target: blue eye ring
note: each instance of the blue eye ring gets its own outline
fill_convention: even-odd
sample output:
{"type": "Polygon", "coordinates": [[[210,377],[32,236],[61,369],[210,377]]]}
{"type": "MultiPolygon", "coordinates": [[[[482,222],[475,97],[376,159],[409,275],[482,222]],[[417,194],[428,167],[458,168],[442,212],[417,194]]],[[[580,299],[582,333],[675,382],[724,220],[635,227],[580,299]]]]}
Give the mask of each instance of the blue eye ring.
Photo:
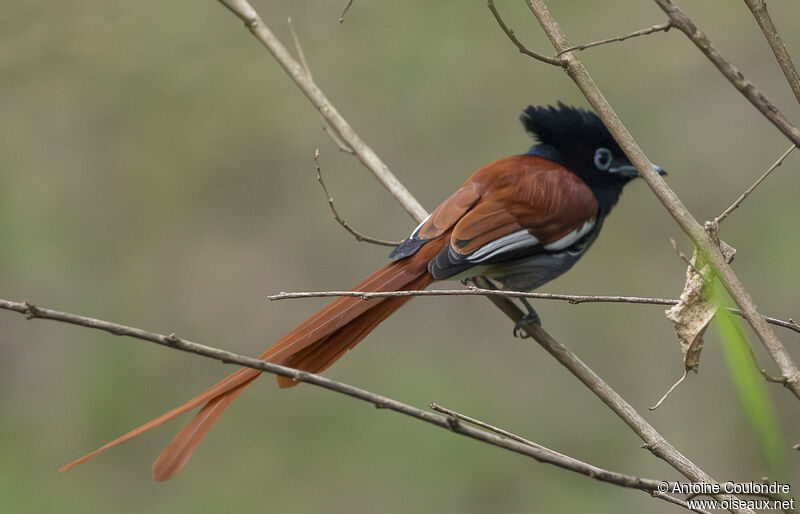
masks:
{"type": "Polygon", "coordinates": [[[596,150],[594,157],[594,163],[597,168],[602,171],[608,171],[611,165],[613,158],[611,151],[608,148],[602,147],[596,150]]]}

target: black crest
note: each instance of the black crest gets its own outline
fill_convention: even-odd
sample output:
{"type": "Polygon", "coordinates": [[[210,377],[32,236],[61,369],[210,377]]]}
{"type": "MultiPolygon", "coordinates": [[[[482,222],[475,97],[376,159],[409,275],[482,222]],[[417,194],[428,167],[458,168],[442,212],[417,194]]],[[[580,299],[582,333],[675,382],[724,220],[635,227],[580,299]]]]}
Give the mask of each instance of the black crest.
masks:
{"type": "Polygon", "coordinates": [[[525,128],[539,143],[550,146],[562,152],[578,144],[591,148],[606,147],[619,156],[624,154],[597,115],[583,109],[567,106],[558,101],[558,106],[537,107],[531,106],[526,108],[520,118],[525,128]]]}

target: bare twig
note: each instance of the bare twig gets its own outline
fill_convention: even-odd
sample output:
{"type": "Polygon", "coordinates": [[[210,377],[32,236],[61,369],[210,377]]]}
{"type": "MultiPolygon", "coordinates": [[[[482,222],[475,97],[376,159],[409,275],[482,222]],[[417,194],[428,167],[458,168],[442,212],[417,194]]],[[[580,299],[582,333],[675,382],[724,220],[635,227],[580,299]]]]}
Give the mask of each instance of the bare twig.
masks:
{"type": "MultiPolygon", "coordinates": [[[[623,296],[593,295],[573,295],[535,292],[508,291],[470,287],[466,289],[444,290],[411,290],[375,292],[363,291],[321,291],[299,292],[282,292],[266,297],[271,301],[290,299],[345,296],[350,297],[360,297],[365,300],[386,297],[423,296],[499,296],[515,298],[529,298],[533,299],[566,301],[572,304],[589,303],[620,303],[666,305],[675,305],[679,303],[677,299],[623,296]]],[[[791,319],[787,320],[764,316],[768,323],[800,333],[800,326],[791,319]]],[[[745,317],[741,310],[733,308],[728,308],[729,312],[740,317],[745,317]]]]}
{"type": "MultiPolygon", "coordinates": [[[[503,429],[436,404],[432,403],[430,407],[434,410],[444,414],[458,421],[463,421],[529,446],[533,447],[550,454],[556,459],[563,460],[570,470],[604,481],[610,482],[621,486],[638,488],[635,484],[645,483],[649,486],[649,482],[642,482],[643,479],[606,470],[562,454],[508,431],[503,429]]],[[[688,504],[683,500],[661,493],[657,489],[639,488],[655,497],[680,505],[688,509],[688,504]]],[[[668,489],[672,488],[673,483],[661,482],[662,486],[666,484],[668,489]]],[[[457,427],[461,424],[453,424],[457,427]]]]}
{"type": "Polygon", "coordinates": [[[717,217],[715,218],[714,223],[718,224],[739,206],[752,192],[758,186],[778,167],[779,167],[788,156],[796,147],[796,145],[792,145],[783,153],[773,165],[769,168],[748,188],[739,196],[736,201],[717,217]]]}
{"type": "Polygon", "coordinates": [[[685,369],[682,375],[667,391],[657,402],[656,404],[648,408],[648,410],[656,410],[667,398],[686,378],[688,374],[689,369],[685,369]]]}
{"type": "Polygon", "coordinates": [[[344,18],[346,14],[352,5],[354,1],[355,0],[348,0],[348,1],[341,13],[339,18],[339,22],[342,23],[344,22],[344,18]]]}
{"type": "Polygon", "coordinates": [[[656,25],[622,36],[614,37],[588,43],[567,48],[558,52],[556,56],[560,56],[567,52],[574,51],[581,51],[593,47],[615,42],[620,42],[632,38],[651,34],[662,31],[667,32],[672,26],[671,22],[667,22],[667,23],[656,25]]]}
{"type": "Polygon", "coordinates": [[[388,167],[360,137],[340,114],[318,86],[309,77],[301,65],[295,60],[262,20],[258,14],[246,0],[218,0],[243,21],[252,34],[264,45],[290,76],[298,87],[312,103],[341,138],[355,153],[361,163],[370,170],[410,215],[420,222],[427,216],[427,212],[411,194],[396,178],[390,171],[388,167]]]}
{"type": "Polygon", "coordinates": [[[675,305],[678,301],[674,299],[622,296],[574,295],[489,289],[470,286],[466,289],[438,290],[409,290],[373,292],[365,291],[320,291],[298,292],[282,292],[266,297],[270,301],[278,300],[323,297],[360,297],[366,300],[374,298],[418,296],[499,296],[515,298],[525,298],[566,301],[573,304],[586,303],[631,303],[665,305],[675,305]]]}
{"type": "Polygon", "coordinates": [[[760,371],[765,380],[768,382],[783,384],[785,383],[785,379],[782,377],[776,377],[768,373],[766,369],[762,368],[759,368],[760,371]]]}
{"type": "Polygon", "coordinates": [[[47,319],[103,331],[120,336],[127,336],[229,363],[235,364],[282,376],[337,392],[372,404],[379,408],[394,411],[485,443],[531,457],[538,461],[555,465],[611,484],[650,491],[657,490],[661,481],[620,474],[596,467],[523,439],[502,437],[467,425],[453,423],[453,415],[444,416],[426,411],[390,398],[315,374],[267,362],[213,347],[178,338],[175,334],[165,335],[98,319],[36,306],[28,302],[14,302],[0,298],[0,308],[22,314],[28,319],[47,319]]]}
{"type": "MultiPolygon", "coordinates": [[[[309,81],[313,81],[313,76],[293,24],[291,16],[287,20],[296,50],[301,63],[309,81]]],[[[336,130],[332,130],[326,118],[320,113],[320,118],[322,122],[322,129],[333,141],[336,144],[340,151],[351,154],[355,153],[353,149],[339,136],[336,130]]]]}
{"type": "Polygon", "coordinates": [[[334,205],[333,199],[328,190],[322,178],[322,174],[319,162],[320,149],[316,149],[314,157],[316,172],[316,178],[322,188],[333,216],[336,221],[359,241],[381,245],[394,247],[400,244],[400,242],[391,241],[374,238],[364,235],[350,226],[338,213],[334,205]]]}
{"type": "Polygon", "coordinates": [[[779,35],[768,12],[766,0],[744,0],[751,11],[768,42],[798,102],[800,102],[800,78],[786,47],[779,35]]]}
{"type": "Polygon", "coordinates": [[[458,412],[439,405],[435,403],[431,403],[429,407],[433,410],[454,418],[464,421],[482,428],[496,433],[500,435],[531,446],[553,452],[553,453],[563,457],[565,456],[546,447],[498,427],[465,415],[458,412]]]}
{"type": "Polygon", "coordinates": [[[701,271],[697,269],[691,261],[680,249],[677,242],[674,239],[670,238],[670,242],[673,249],[681,260],[682,260],[698,275],[699,275],[705,279],[707,278],[701,271]]]}
{"type": "Polygon", "coordinates": [[[654,0],[669,17],[672,24],[686,35],[698,48],[719,70],[723,75],[737,90],[790,140],[796,145],[800,145],[800,129],[791,124],[772,102],[767,99],[743,74],[739,69],[723,57],[720,51],[681,9],[671,0],[654,0]]]}
{"type": "Polygon", "coordinates": [[[557,66],[563,66],[563,61],[558,57],[551,57],[529,50],[525,45],[520,42],[514,33],[514,31],[507,26],[501,17],[494,4],[494,0],[487,0],[487,5],[500,27],[507,36],[514,44],[520,52],[542,62],[557,66]]]}
{"type": "Polygon", "coordinates": [[[291,17],[287,17],[287,21],[298,56],[308,79],[313,81],[313,76],[305,56],[304,52],[300,43],[299,38],[294,28],[293,22],[291,17]]]}
{"type": "MultiPolygon", "coordinates": [[[[628,131],[574,53],[568,53],[561,56],[566,62],[565,70],[582,92],[604,123],[629,159],[634,164],[660,201],[715,269],[722,283],[772,357],[786,381],[785,386],[800,400],[800,371],[783,345],[768,325],[745,288],[726,260],[720,249],[710,235],[688,210],[680,199],[655,170],[650,161],[628,131]]],[[[527,4],[539,21],[557,51],[571,47],[561,28],[553,18],[542,0],[526,0],[527,4]]],[[[673,5],[667,0],[656,0],[660,4],[664,2],[673,5]]]]}

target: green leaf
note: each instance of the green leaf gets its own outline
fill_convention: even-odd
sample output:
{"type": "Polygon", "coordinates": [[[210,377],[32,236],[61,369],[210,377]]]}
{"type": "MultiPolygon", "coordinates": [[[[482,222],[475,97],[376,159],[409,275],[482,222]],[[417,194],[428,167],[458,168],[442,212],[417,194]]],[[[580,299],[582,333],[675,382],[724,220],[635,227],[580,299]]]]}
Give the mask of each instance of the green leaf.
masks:
{"type": "Polygon", "coordinates": [[[763,457],[774,480],[788,476],[788,466],[784,450],[786,446],[776,419],[765,381],[758,369],[741,326],[741,320],[735,317],[726,308],[731,302],[719,281],[715,276],[710,292],[712,301],[716,302],[721,306],[714,319],[714,324],[720,335],[724,356],[731,380],[737,392],[742,409],[753,429],[763,457]]]}

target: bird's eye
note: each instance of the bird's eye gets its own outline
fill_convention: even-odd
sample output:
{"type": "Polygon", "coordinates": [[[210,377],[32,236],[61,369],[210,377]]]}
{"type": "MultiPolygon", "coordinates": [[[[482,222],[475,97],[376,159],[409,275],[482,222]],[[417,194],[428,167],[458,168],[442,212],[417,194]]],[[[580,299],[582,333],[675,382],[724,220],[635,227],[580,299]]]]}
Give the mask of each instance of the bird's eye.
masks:
{"type": "Polygon", "coordinates": [[[611,165],[612,159],[612,154],[610,150],[606,148],[602,147],[596,150],[594,157],[594,163],[597,168],[602,171],[607,171],[611,165]]]}

